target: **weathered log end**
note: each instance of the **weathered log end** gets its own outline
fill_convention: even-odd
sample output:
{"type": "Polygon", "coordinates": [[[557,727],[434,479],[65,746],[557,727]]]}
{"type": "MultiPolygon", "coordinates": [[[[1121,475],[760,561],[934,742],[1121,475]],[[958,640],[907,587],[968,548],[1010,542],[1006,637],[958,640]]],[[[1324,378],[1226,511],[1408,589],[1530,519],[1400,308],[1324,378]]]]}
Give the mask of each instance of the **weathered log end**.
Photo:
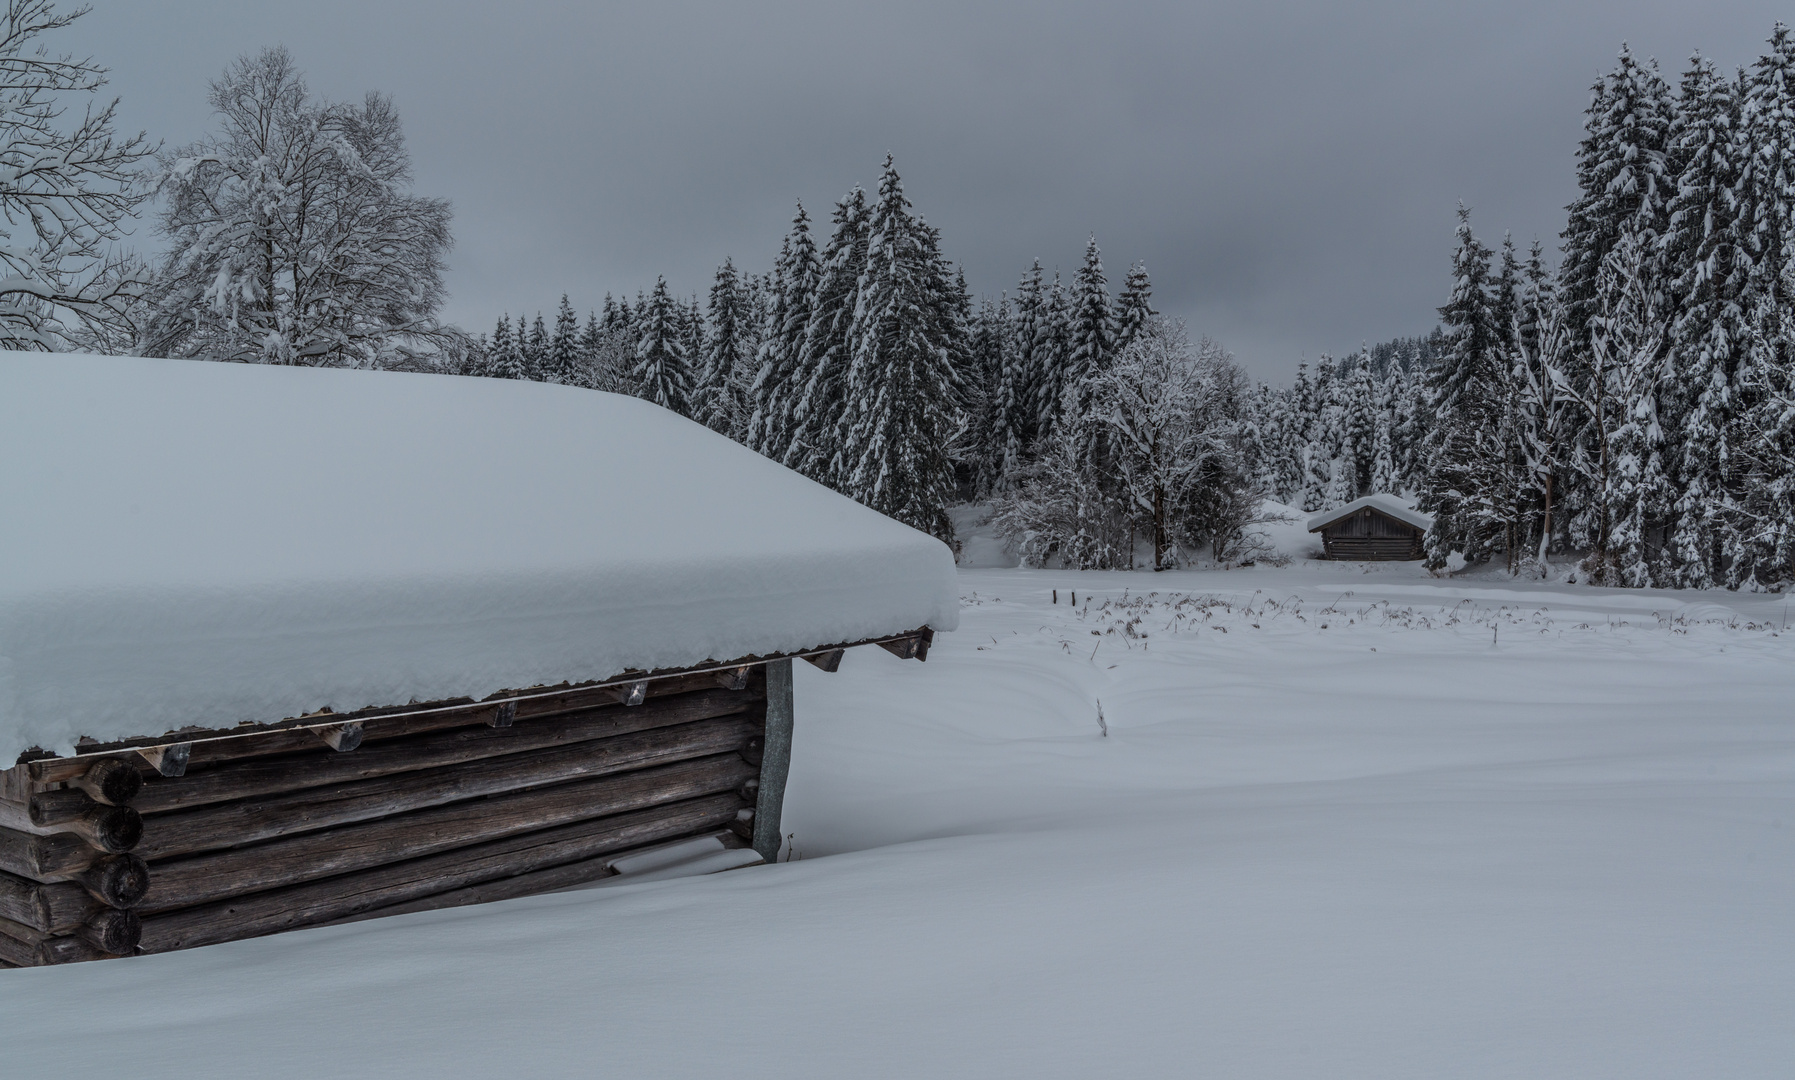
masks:
{"type": "Polygon", "coordinates": [[[762,760],[764,749],[764,739],[759,736],[748,738],[740,748],[738,752],[743,759],[750,765],[759,766],[762,760]]]}
{"type": "Polygon", "coordinates": [[[76,931],[76,936],[103,952],[118,955],[126,955],[135,950],[142,936],[142,921],[134,910],[108,909],[99,911],[76,931]]]}
{"type": "Polygon", "coordinates": [[[143,778],[137,767],[120,758],[99,758],[84,775],[71,781],[71,785],[85,792],[97,802],[115,806],[124,806],[131,802],[142,789],[143,778]]]}
{"type": "Polygon", "coordinates": [[[717,672],[715,677],[718,685],[728,690],[739,691],[746,688],[751,669],[748,665],[717,672]]]}
{"type": "Polygon", "coordinates": [[[489,727],[502,729],[513,726],[517,713],[517,701],[507,701],[498,705],[488,718],[487,723],[489,727]]]}
{"type": "Polygon", "coordinates": [[[143,836],[143,819],[137,811],[129,807],[117,806],[95,806],[78,820],[81,826],[77,830],[103,851],[115,854],[127,852],[139,844],[143,836]]]}
{"type": "Polygon", "coordinates": [[[150,879],[148,864],[142,859],[132,854],[117,854],[103,859],[76,878],[92,896],[111,907],[122,909],[134,908],[143,900],[149,889],[150,879]]]}
{"type": "Polygon", "coordinates": [[[164,777],[178,777],[184,775],[192,752],[192,742],[183,742],[150,747],[138,748],[137,753],[164,777]]]}
{"type": "Polygon", "coordinates": [[[612,691],[616,696],[618,701],[626,706],[637,706],[642,704],[646,698],[648,686],[648,680],[640,680],[612,687],[612,691]]]}
{"type": "Polygon", "coordinates": [[[827,652],[805,655],[805,659],[825,672],[833,673],[838,671],[845,653],[845,649],[838,649],[827,652]]]}

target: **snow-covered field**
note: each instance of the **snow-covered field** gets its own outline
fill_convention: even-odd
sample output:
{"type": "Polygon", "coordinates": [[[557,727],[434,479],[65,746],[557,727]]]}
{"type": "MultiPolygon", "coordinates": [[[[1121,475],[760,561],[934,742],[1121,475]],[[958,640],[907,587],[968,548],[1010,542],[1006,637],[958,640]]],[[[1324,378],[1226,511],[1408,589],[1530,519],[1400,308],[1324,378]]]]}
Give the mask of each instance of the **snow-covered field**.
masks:
{"type": "Polygon", "coordinates": [[[786,819],[798,859],[784,864],[355,924],[142,959],[0,974],[0,1047],[19,1076],[69,1068],[131,1076],[380,1077],[1784,1077],[1795,1071],[1795,639],[1787,599],[1432,580],[1412,565],[1360,568],[1298,562],[1287,568],[1152,575],[967,569],[961,630],[940,637],[925,666],[863,648],[832,676],[798,665],[799,722],[786,819]]]}

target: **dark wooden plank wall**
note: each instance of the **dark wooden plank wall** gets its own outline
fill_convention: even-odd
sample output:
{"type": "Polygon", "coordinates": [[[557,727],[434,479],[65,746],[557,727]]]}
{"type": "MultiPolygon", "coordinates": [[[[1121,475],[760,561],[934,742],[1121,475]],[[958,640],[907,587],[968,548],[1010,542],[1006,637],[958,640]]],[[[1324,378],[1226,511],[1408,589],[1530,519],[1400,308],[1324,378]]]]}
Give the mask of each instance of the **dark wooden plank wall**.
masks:
{"type": "Polygon", "coordinates": [[[1416,560],[1424,557],[1424,531],[1366,506],[1347,518],[1331,524],[1322,530],[1325,553],[1329,559],[1353,561],[1383,561],[1416,560]]]}
{"type": "Polygon", "coordinates": [[[365,721],[365,745],[345,753],[283,731],[213,746],[193,757],[184,776],[165,776],[138,762],[144,781],[127,808],[109,808],[70,781],[35,786],[0,825],[0,964],[30,966],[191,947],[374,914],[541,891],[609,876],[613,860],[624,852],[710,834],[742,847],[752,838],[766,728],[766,674],[756,665],[738,689],[719,674],[677,676],[653,681],[641,705],[625,705],[613,691],[575,692],[530,703],[505,727],[489,726],[491,708],[423,718],[365,721]],[[126,851],[107,851],[68,829],[93,817],[96,808],[142,820],[126,851]]]}

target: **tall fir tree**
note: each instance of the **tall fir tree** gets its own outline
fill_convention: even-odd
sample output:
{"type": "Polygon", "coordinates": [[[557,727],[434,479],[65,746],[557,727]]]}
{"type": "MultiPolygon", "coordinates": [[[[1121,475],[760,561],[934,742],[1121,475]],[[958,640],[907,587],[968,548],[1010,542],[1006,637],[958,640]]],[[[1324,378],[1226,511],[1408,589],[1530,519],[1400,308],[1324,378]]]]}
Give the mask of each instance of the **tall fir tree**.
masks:
{"type": "Polygon", "coordinates": [[[564,292],[559,305],[552,334],[548,343],[545,380],[570,385],[581,385],[582,367],[579,346],[579,325],[568,297],[564,292]]]}
{"type": "Polygon", "coordinates": [[[1492,526],[1486,494],[1496,488],[1491,459],[1503,451],[1492,442],[1505,401],[1506,365],[1490,279],[1491,252],[1472,232],[1468,209],[1461,204],[1453,264],[1454,288],[1448,303],[1439,312],[1447,337],[1447,352],[1429,378],[1429,402],[1434,420],[1426,451],[1427,471],[1419,504],[1436,519],[1428,538],[1428,565],[1435,569],[1444,567],[1455,551],[1471,563],[1487,560],[1499,546],[1502,530],[1492,526]]]}
{"type": "Polygon", "coordinates": [[[1151,308],[1151,283],[1144,264],[1136,263],[1130,269],[1125,279],[1124,286],[1117,302],[1115,325],[1115,350],[1119,353],[1137,338],[1151,317],[1158,313],[1151,308]]]}
{"type": "Polygon", "coordinates": [[[798,366],[799,391],[792,415],[792,435],[784,463],[818,481],[841,490],[846,481],[837,468],[847,396],[847,375],[852,359],[851,332],[867,257],[870,214],[863,191],[857,187],[839,202],[832,214],[832,234],[821,255],[819,277],[813,297],[798,366]]]}
{"type": "Polygon", "coordinates": [[[683,416],[690,415],[691,376],[689,362],[687,311],[680,302],[672,298],[663,276],[657,282],[637,322],[636,363],[631,373],[638,395],[683,416]]]}
{"type": "Polygon", "coordinates": [[[508,379],[523,379],[528,376],[521,348],[516,338],[508,312],[497,322],[489,349],[489,358],[487,373],[490,377],[508,379]]]}
{"type": "Polygon", "coordinates": [[[800,204],[774,270],[767,320],[758,357],[758,369],[750,393],[753,405],[746,440],[749,447],[776,461],[788,462],[796,427],[796,412],[804,387],[803,355],[806,335],[819,282],[819,258],[806,212],[800,204]]]}
{"type": "Polygon", "coordinates": [[[868,227],[867,252],[850,329],[852,360],[848,375],[845,438],[836,469],[847,493],[869,507],[951,542],[953,531],[945,510],[953,495],[953,470],[947,451],[955,420],[955,377],[949,359],[961,346],[952,340],[951,283],[945,280],[932,232],[911,217],[900,179],[888,155],[868,227]]]}
{"type": "Polygon", "coordinates": [[[1066,406],[1065,397],[1074,380],[1071,365],[1071,308],[1057,272],[1044,295],[1037,317],[1032,359],[1034,376],[1037,439],[1051,438],[1059,428],[1066,406]]]}
{"type": "Polygon", "coordinates": [[[743,347],[750,336],[748,300],[732,259],[728,258],[717,271],[709,295],[708,318],[709,329],[705,339],[703,361],[694,396],[695,416],[714,430],[738,438],[744,434],[746,403],[741,394],[740,370],[748,363],[743,347]]]}
{"type": "Polygon", "coordinates": [[[1669,543],[1680,585],[1705,588],[1723,581],[1726,549],[1738,547],[1737,531],[1743,523],[1730,509],[1746,497],[1732,444],[1740,435],[1740,373],[1750,335],[1744,304],[1750,263],[1743,255],[1738,196],[1742,159],[1738,87],[1698,55],[1682,77],[1679,107],[1669,135],[1670,153],[1679,181],[1669,209],[1664,260],[1676,311],[1671,331],[1673,361],[1683,393],[1675,466],[1682,482],[1669,543]]]}

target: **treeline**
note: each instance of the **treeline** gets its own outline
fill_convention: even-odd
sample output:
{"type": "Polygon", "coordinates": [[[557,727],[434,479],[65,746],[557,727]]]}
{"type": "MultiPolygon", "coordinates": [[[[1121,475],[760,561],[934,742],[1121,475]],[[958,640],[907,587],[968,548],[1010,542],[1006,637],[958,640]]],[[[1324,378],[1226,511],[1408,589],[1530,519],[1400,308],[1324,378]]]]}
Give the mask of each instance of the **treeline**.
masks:
{"type": "Polygon", "coordinates": [[[1506,244],[1497,259],[1461,216],[1452,296],[1442,312],[1448,348],[1429,378],[1421,505],[1436,516],[1429,560],[1443,566],[1454,551],[1475,562],[1501,557],[1514,569],[1541,564],[1555,551],[1577,552],[1591,581],[1628,586],[1783,588],[1795,574],[1795,328],[1795,38],[1779,23],[1757,63],[1730,76],[1700,56],[1690,63],[1674,93],[1655,69],[1623,50],[1616,68],[1596,85],[1577,159],[1580,195],[1570,207],[1557,273],[1544,270],[1538,249],[1523,263],[1506,244]]]}
{"type": "Polygon", "coordinates": [[[1015,296],[975,303],[961,274],[942,254],[940,232],[914,213],[889,157],[875,195],[857,188],[835,204],[827,237],[820,243],[802,206],[769,273],[743,273],[729,260],[718,270],[707,299],[674,297],[663,279],[629,303],[610,296],[582,321],[564,295],[554,320],[501,317],[492,334],[471,346],[462,369],[471,374],[550,381],[636,394],[704,424],[883,513],[952,540],[946,508],[956,501],[986,497],[1015,486],[1080,402],[1067,392],[1108,368],[1150,320],[1150,282],[1143,267],[1131,270],[1119,295],[1112,296],[1094,238],[1072,282],[1048,277],[1038,262],[1024,274],[1015,296]]]}

